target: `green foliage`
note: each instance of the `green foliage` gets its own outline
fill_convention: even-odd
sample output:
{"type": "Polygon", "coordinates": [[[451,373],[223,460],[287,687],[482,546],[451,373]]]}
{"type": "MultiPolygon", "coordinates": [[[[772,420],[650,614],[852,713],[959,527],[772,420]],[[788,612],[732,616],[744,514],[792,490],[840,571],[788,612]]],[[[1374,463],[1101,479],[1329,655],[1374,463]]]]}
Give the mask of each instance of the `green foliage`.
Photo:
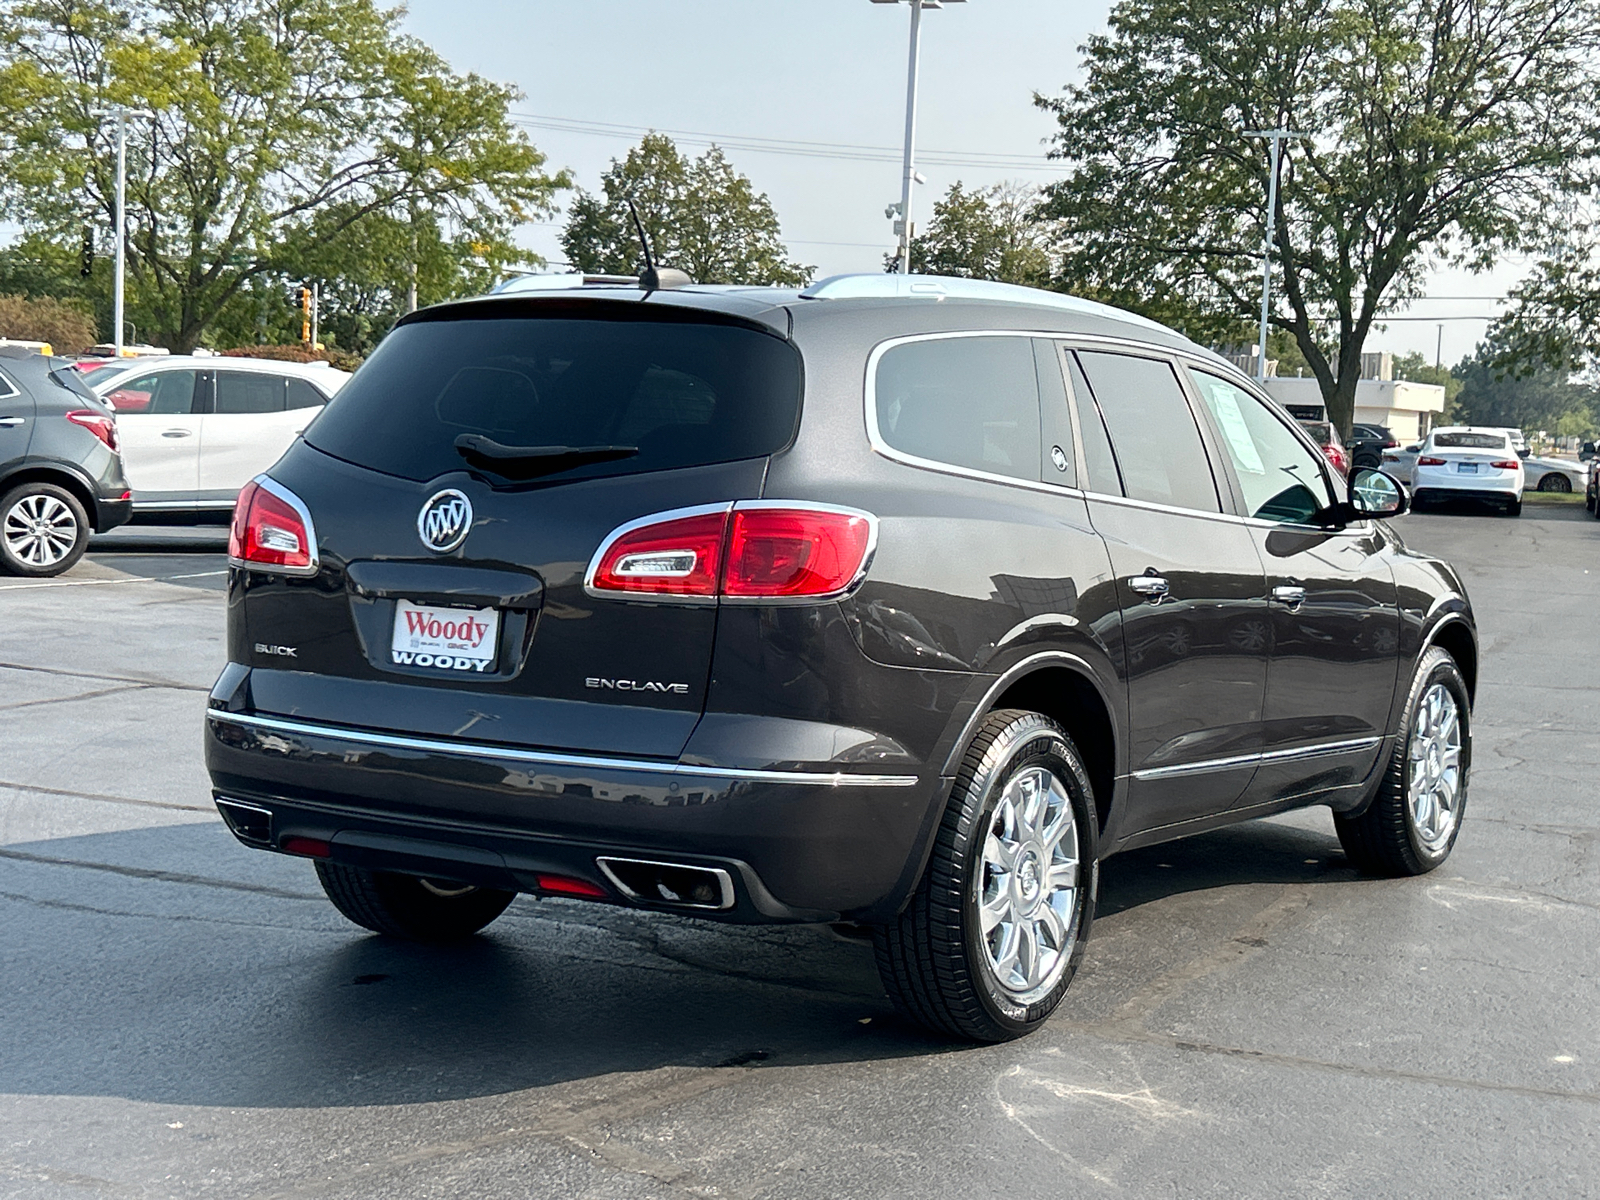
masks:
{"type": "Polygon", "coordinates": [[[31,298],[19,295],[0,295],[0,337],[20,341],[40,341],[49,343],[57,354],[77,354],[96,343],[95,328],[91,317],[81,306],[47,297],[31,298]]]}
{"type": "Polygon", "coordinates": [[[699,283],[800,285],[810,281],[814,268],[788,260],[777,217],[768,198],[732,167],[717,146],[691,162],[667,136],[651,133],[602,176],[602,196],[580,191],[572,204],[561,240],[571,267],[583,273],[637,275],[643,268],[643,254],[626,202],[632,198],[658,264],[681,269],[699,283]]]}
{"type": "MultiPolygon", "coordinates": [[[[911,270],[917,273],[992,280],[1046,288],[1052,279],[1046,229],[1034,219],[1033,211],[1038,199],[1038,189],[1024,185],[1000,184],[969,192],[958,180],[935,205],[926,229],[912,241],[911,270]]],[[[885,257],[885,270],[893,271],[898,259],[893,251],[885,257]]]]}
{"type": "Polygon", "coordinates": [[[543,158],[507,117],[515,92],[473,75],[456,76],[435,53],[399,31],[400,13],[366,0],[16,0],[0,10],[0,213],[22,225],[31,242],[76,256],[86,222],[104,231],[114,226],[114,123],[104,113],[115,104],[155,111],[153,121],[134,120],[129,139],[129,314],[147,334],[180,350],[193,347],[215,325],[261,324],[260,293],[274,294],[288,277],[338,277],[356,252],[344,242],[386,243],[396,222],[420,221],[437,229],[439,240],[464,246],[485,273],[524,258],[510,240],[516,224],[549,211],[554,193],[567,179],[542,173],[543,158]],[[389,222],[387,235],[362,228],[369,222],[389,222]]]}
{"type": "Polygon", "coordinates": [[[1186,309],[1210,316],[1220,329],[1257,313],[1269,166],[1267,142],[1242,131],[1288,127],[1305,135],[1286,142],[1278,203],[1270,224],[1275,263],[1273,325],[1292,334],[1341,429],[1349,430],[1364,339],[1386,309],[1415,293],[1428,269],[1441,263],[1483,267],[1508,247],[1535,245],[1553,219],[1552,194],[1574,185],[1590,151],[1597,113],[1594,60],[1600,41],[1600,14],[1593,0],[1288,0],[1262,6],[1227,0],[1123,0],[1110,12],[1109,32],[1088,40],[1084,82],[1036,103],[1059,118],[1052,156],[1063,160],[1069,176],[1048,188],[1043,214],[1059,223],[1062,285],[1135,300],[1141,309],[1186,309]]]}
{"type": "Polygon", "coordinates": [[[1452,369],[1433,365],[1419,352],[1410,352],[1396,357],[1393,361],[1393,377],[1398,380],[1443,386],[1445,390],[1447,413],[1464,386],[1464,381],[1452,369]]]}
{"type": "Polygon", "coordinates": [[[1519,375],[1504,368],[1505,346],[1488,340],[1479,345],[1473,357],[1459,364],[1453,371],[1462,384],[1451,411],[1451,420],[1466,424],[1516,427],[1530,432],[1540,430],[1562,432],[1563,425],[1591,428],[1600,417],[1600,395],[1594,386],[1575,382],[1566,367],[1546,364],[1527,368],[1519,375]]]}
{"type": "Polygon", "coordinates": [[[269,344],[233,348],[220,351],[221,356],[238,357],[300,363],[325,362],[338,369],[352,372],[364,361],[362,356],[337,349],[316,351],[303,344],[269,344]]]}

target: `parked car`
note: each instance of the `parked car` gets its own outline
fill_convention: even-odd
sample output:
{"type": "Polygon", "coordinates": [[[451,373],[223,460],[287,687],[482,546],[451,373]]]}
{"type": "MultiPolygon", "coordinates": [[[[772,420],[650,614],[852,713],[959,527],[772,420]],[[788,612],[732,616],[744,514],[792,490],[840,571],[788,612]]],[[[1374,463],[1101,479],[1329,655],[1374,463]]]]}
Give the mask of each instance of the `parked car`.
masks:
{"type": "Polygon", "coordinates": [[[228,658],[205,715],[205,752],[219,811],[244,845],[312,858],[326,895],[354,923],[387,935],[440,942],[472,935],[524,891],[743,922],[851,922],[871,932],[885,989],[908,1018],[958,1037],[996,1041],[1032,1031],[1055,1009],[1086,949],[1102,859],[1116,852],[1311,803],[1331,806],[1347,858],[1367,871],[1403,875],[1431,871],[1451,852],[1466,798],[1476,637],[1470,604],[1453,569],[1405,547],[1381,518],[1405,511],[1403,488],[1370,469],[1340,478],[1293,419],[1226,361],[1152,321],[1058,294],[980,281],[880,275],[836,277],[804,289],[591,285],[443,304],[405,317],[287,454],[241,494],[230,538],[228,658]]]}
{"type": "Polygon", "coordinates": [[[1387,449],[1382,452],[1381,469],[1400,481],[1410,486],[1414,484],[1414,467],[1423,443],[1419,441],[1404,446],[1387,449]]]}
{"type": "Polygon", "coordinates": [[[1350,458],[1335,428],[1330,421],[1303,421],[1299,423],[1317,443],[1328,462],[1342,475],[1348,475],[1350,468],[1350,458]]]}
{"type": "Polygon", "coordinates": [[[1600,520],[1600,502],[1597,502],[1597,491],[1600,491],[1600,469],[1596,469],[1591,465],[1590,473],[1585,490],[1585,500],[1586,508],[1600,520]]]}
{"type": "Polygon", "coordinates": [[[1465,427],[1444,427],[1433,430],[1422,444],[1413,469],[1413,502],[1418,506],[1434,500],[1476,498],[1499,504],[1509,516],[1517,516],[1521,512],[1524,477],[1522,460],[1518,458],[1507,433],[1501,429],[1465,427]]]}
{"type": "Polygon", "coordinates": [[[1587,485],[1590,472],[1586,465],[1575,461],[1550,457],[1518,454],[1521,460],[1524,478],[1524,488],[1547,493],[1567,493],[1583,490],[1587,485]]]}
{"type": "Polygon", "coordinates": [[[273,464],[350,376],[324,364],[302,364],[232,357],[169,356],[150,359],[96,380],[93,388],[117,413],[127,475],[132,484],[135,521],[191,521],[229,513],[242,486],[273,464]]]}
{"type": "Polygon", "coordinates": [[[103,532],[127,522],[132,502],[118,451],[118,434],[114,416],[62,361],[17,348],[0,347],[0,567],[9,574],[39,577],[59,575],[82,557],[91,532],[103,532]]]}
{"type": "Polygon", "coordinates": [[[1345,447],[1354,467],[1381,468],[1384,450],[1398,447],[1398,441],[1387,427],[1368,423],[1355,423],[1352,427],[1352,434],[1345,447]]]}

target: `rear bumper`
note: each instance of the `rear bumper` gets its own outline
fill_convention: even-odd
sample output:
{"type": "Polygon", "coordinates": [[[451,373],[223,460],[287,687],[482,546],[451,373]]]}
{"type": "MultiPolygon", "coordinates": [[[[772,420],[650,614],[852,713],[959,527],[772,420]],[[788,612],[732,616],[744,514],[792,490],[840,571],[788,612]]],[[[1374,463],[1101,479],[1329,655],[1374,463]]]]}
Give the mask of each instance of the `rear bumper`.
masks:
{"type": "Polygon", "coordinates": [[[97,498],[94,516],[95,532],[104,533],[126,524],[131,518],[133,507],[131,499],[120,499],[120,492],[117,497],[109,499],[103,497],[97,498]]]}
{"type": "Polygon", "coordinates": [[[1433,494],[1490,495],[1505,497],[1520,496],[1523,490],[1523,472],[1497,472],[1486,475],[1463,475],[1455,472],[1420,467],[1413,470],[1412,492],[1433,494]]]}
{"type": "Polygon", "coordinates": [[[945,780],[911,772],[749,769],[559,753],[410,736],[212,708],[206,717],[206,761],[219,802],[234,801],[265,815],[245,844],[278,851],[289,837],[327,843],[332,860],[369,868],[398,870],[513,890],[538,891],[537,875],[549,873],[591,881],[618,903],[643,904],[622,894],[595,860],[606,855],[724,869],[734,882],[732,906],[702,915],[749,922],[888,919],[899,908],[927,813],[945,780]]]}

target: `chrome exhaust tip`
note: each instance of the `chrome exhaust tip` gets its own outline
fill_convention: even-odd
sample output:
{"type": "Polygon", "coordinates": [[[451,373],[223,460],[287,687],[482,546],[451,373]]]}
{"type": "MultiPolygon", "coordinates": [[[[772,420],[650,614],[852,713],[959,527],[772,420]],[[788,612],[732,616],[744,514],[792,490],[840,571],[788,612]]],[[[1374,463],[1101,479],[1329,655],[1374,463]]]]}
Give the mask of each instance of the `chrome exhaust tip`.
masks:
{"type": "Polygon", "coordinates": [[[272,847],[271,835],[272,813],[265,807],[216,795],[214,802],[225,823],[238,840],[253,847],[272,847]]]}
{"type": "Polygon", "coordinates": [[[725,910],[734,906],[736,895],[731,875],[725,869],[677,863],[610,857],[598,857],[595,864],[626,898],[650,904],[704,910],[725,910]]]}

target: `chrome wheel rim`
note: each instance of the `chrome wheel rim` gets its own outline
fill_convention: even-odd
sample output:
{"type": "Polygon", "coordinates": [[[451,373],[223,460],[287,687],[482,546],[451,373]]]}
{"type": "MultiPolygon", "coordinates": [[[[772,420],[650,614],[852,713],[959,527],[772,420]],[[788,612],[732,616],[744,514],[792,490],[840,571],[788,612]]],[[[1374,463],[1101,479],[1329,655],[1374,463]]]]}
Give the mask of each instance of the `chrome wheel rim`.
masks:
{"type": "Polygon", "coordinates": [[[1047,994],[1058,983],[1070,959],[1079,923],[1079,846],[1072,803],[1063,781],[1045,767],[1028,767],[1008,780],[991,815],[974,884],[981,947],[992,977],[1012,1000],[1025,1005],[1047,994]]]}
{"type": "Polygon", "coordinates": [[[51,567],[63,561],[71,552],[79,536],[78,523],[69,506],[57,497],[45,493],[22,496],[4,515],[3,534],[6,546],[14,560],[31,567],[51,567]]]}
{"type": "Polygon", "coordinates": [[[1420,847],[1432,856],[1447,847],[1458,823],[1462,790],[1461,756],[1462,740],[1460,712],[1454,695],[1443,684],[1435,683],[1423,694],[1413,722],[1408,745],[1408,811],[1412,828],[1420,847]]]}

